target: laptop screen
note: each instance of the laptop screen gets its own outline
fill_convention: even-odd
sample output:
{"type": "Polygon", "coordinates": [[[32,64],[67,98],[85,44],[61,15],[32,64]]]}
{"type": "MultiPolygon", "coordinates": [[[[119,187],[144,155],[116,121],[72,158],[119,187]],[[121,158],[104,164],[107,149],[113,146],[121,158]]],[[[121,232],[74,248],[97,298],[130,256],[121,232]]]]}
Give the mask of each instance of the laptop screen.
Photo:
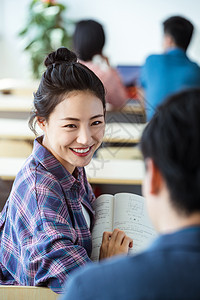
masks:
{"type": "Polygon", "coordinates": [[[142,66],[134,65],[118,65],[117,68],[118,71],[122,80],[123,84],[128,87],[128,86],[132,86],[136,85],[140,75],[141,67],[142,66]]]}

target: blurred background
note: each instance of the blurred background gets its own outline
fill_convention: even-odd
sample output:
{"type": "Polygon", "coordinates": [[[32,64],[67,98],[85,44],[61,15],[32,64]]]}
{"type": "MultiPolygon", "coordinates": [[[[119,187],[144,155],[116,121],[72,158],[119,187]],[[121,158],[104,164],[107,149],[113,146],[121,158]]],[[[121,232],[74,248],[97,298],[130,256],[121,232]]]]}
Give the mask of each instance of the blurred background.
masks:
{"type": "MultiPolygon", "coordinates": [[[[69,36],[73,33],[75,22],[81,19],[92,18],[100,22],[104,27],[106,35],[106,45],[103,52],[108,56],[112,65],[115,66],[119,64],[132,65],[142,65],[147,55],[154,53],[158,53],[162,51],[162,21],[172,15],[181,15],[189,19],[195,25],[195,32],[190,46],[188,50],[188,55],[198,63],[200,63],[200,17],[199,19],[200,4],[200,0],[151,0],[153,1],[145,0],[140,1],[132,0],[57,0],[52,2],[65,6],[61,13],[62,19],[64,22],[66,31],[69,36]]],[[[19,37],[19,33],[26,27],[31,16],[30,9],[31,0],[0,0],[0,79],[5,78],[27,79],[33,77],[33,72],[30,60],[30,51],[23,51],[38,29],[36,27],[29,33],[19,37]]],[[[46,20],[59,11],[50,11],[45,16],[46,20]]],[[[48,3],[49,1],[42,0],[39,2],[48,3]]],[[[37,12],[41,8],[36,7],[37,12]]],[[[54,39],[55,46],[57,41],[54,39]]],[[[42,57],[46,54],[41,53],[42,57]]],[[[57,35],[52,34],[52,37],[57,35]]],[[[34,50],[37,51],[37,46],[34,50]]]]}
{"type": "MultiPolygon", "coordinates": [[[[106,36],[106,42],[103,54],[109,58],[110,63],[113,67],[123,65],[141,67],[149,54],[162,52],[162,21],[173,15],[180,15],[187,18],[194,24],[195,30],[187,53],[190,58],[200,64],[200,0],[194,0],[76,0],[0,0],[0,210],[1,210],[9,194],[14,178],[27,156],[31,153],[34,136],[26,125],[32,107],[33,91],[37,89],[38,83],[37,79],[41,77],[44,57],[51,51],[61,46],[72,47],[71,40],[75,27],[76,22],[83,19],[94,19],[103,25],[106,36]]],[[[143,173],[143,165],[140,152],[137,147],[146,119],[144,108],[139,101],[131,101],[120,111],[114,111],[107,109],[107,121],[108,125],[106,141],[99,151],[99,163],[93,161],[90,179],[96,194],[129,191],[141,194],[141,185],[143,173]]],[[[136,100],[135,87],[128,91],[134,94],[131,98],[136,100]]]]}

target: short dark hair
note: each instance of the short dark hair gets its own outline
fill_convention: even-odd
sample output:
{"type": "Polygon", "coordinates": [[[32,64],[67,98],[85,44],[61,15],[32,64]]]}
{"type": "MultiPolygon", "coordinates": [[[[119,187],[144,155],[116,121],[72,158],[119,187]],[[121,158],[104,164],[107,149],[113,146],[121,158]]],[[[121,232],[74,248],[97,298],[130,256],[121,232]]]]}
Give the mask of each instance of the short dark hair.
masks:
{"type": "Polygon", "coordinates": [[[77,22],[73,36],[73,46],[74,50],[79,58],[84,61],[88,61],[92,60],[93,56],[99,54],[101,54],[105,43],[105,35],[104,30],[101,24],[96,21],[92,20],[84,20],[77,22]]]}
{"type": "Polygon", "coordinates": [[[81,63],[77,62],[77,58],[76,54],[64,47],[61,47],[47,56],[44,63],[47,69],[43,74],[37,91],[34,95],[34,107],[31,113],[29,121],[29,126],[36,135],[35,126],[37,116],[42,117],[47,120],[54,109],[64,98],[69,92],[74,91],[82,91],[86,90],[91,92],[101,100],[105,111],[105,90],[103,84],[99,78],[95,74],[95,73],[81,63]]]}
{"type": "Polygon", "coordinates": [[[186,51],[190,42],[193,32],[194,28],[193,24],[188,20],[180,16],[174,16],[169,18],[163,22],[164,29],[164,33],[169,35],[173,38],[176,45],[186,51]]]}
{"type": "Polygon", "coordinates": [[[189,89],[173,95],[166,100],[163,104],[158,107],[158,110],[145,129],[142,136],[141,143],[141,148],[144,158],[151,158],[161,173],[167,185],[172,203],[177,209],[187,214],[192,213],[196,211],[200,211],[200,89],[189,89]]]}

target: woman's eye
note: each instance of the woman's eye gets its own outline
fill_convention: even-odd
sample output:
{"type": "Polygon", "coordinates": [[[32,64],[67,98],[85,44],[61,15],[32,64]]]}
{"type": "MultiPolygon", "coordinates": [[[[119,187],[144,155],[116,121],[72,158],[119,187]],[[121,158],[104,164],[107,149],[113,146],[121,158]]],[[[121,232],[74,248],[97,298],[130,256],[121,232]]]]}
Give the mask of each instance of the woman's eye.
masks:
{"type": "Polygon", "coordinates": [[[67,128],[76,128],[76,125],[72,124],[68,124],[63,127],[67,128]]]}
{"type": "Polygon", "coordinates": [[[96,121],[91,124],[93,125],[98,125],[102,123],[102,121],[96,121]]]}

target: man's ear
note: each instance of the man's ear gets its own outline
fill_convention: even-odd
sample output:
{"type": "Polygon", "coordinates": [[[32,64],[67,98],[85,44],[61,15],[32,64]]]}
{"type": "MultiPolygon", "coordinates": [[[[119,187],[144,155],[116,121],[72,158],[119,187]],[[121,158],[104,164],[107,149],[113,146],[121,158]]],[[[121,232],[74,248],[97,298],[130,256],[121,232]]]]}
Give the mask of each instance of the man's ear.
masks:
{"type": "Polygon", "coordinates": [[[148,175],[149,185],[149,192],[152,194],[157,195],[160,191],[163,185],[163,179],[162,175],[152,159],[150,158],[148,158],[145,162],[146,167],[146,171],[148,175]]]}
{"type": "Polygon", "coordinates": [[[36,119],[37,117],[37,123],[40,128],[40,129],[44,131],[46,123],[45,119],[42,117],[37,116],[36,119]]]}

